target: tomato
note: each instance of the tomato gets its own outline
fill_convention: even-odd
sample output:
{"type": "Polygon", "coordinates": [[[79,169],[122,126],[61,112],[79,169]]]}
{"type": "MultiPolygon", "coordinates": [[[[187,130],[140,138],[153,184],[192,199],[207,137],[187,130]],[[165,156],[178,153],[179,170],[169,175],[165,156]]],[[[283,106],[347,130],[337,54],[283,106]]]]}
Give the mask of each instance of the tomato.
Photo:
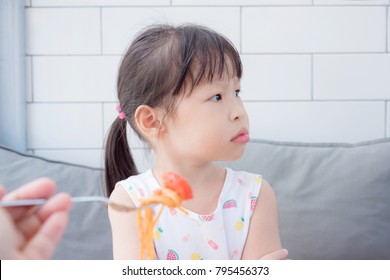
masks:
{"type": "Polygon", "coordinates": [[[162,175],[163,185],[163,187],[175,191],[179,196],[181,200],[185,200],[190,199],[193,197],[192,190],[190,186],[186,180],[177,174],[172,172],[167,172],[162,175]]]}

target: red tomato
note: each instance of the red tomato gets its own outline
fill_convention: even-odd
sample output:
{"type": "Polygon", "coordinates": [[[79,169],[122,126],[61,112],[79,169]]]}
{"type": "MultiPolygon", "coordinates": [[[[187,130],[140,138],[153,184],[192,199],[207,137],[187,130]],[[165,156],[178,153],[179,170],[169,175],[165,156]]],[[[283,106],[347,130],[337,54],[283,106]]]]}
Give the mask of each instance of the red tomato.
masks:
{"type": "Polygon", "coordinates": [[[190,199],[193,197],[192,190],[190,186],[186,180],[177,174],[172,172],[167,172],[162,175],[163,185],[163,187],[166,188],[170,189],[176,192],[179,196],[181,200],[185,200],[190,199]]]}

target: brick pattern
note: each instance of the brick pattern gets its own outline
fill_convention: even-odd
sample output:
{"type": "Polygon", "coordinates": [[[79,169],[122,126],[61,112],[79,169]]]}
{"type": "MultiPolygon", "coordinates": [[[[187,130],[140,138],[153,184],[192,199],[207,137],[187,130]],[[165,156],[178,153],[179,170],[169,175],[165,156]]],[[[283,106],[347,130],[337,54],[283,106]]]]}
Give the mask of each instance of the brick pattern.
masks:
{"type": "MultiPolygon", "coordinates": [[[[102,154],[104,138],[111,123],[116,116],[116,76],[120,58],[134,35],[145,25],[162,22],[175,24],[190,22],[206,25],[224,34],[234,43],[241,53],[244,66],[244,76],[242,80],[242,96],[251,120],[251,137],[284,141],[323,142],[357,142],[390,136],[390,21],[388,0],[367,1],[337,0],[98,0],[26,0],[26,68],[28,111],[28,147],[30,152],[42,156],[97,167],[102,166],[102,154]]],[[[148,166],[144,144],[129,132],[134,153],[141,170],[148,166]]]]}

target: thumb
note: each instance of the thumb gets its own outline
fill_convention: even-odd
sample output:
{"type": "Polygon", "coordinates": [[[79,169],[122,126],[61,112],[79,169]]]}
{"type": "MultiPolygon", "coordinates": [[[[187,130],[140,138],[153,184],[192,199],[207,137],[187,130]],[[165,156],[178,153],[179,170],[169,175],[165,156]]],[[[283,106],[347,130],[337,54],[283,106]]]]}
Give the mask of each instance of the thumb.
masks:
{"type": "Polygon", "coordinates": [[[284,249],[280,249],[265,255],[260,259],[263,260],[284,260],[286,259],[288,254],[288,250],[284,249]]]}

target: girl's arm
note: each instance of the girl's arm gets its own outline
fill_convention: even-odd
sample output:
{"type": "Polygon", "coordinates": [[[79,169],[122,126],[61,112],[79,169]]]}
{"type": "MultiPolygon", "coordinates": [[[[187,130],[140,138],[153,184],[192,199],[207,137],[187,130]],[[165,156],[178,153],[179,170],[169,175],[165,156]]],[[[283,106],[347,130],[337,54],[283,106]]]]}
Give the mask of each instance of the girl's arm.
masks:
{"type": "Polygon", "coordinates": [[[260,259],[266,255],[282,248],[280,239],[278,223],[277,206],[275,195],[270,185],[264,179],[262,185],[258,198],[257,204],[251,219],[247,240],[242,255],[242,259],[260,259]]]}
{"type": "MultiPolygon", "coordinates": [[[[111,225],[113,242],[113,255],[114,259],[124,259],[128,260],[133,259],[139,259],[140,253],[139,254],[140,247],[136,221],[136,211],[131,212],[129,213],[125,212],[121,212],[114,210],[109,207],[109,217],[111,225]]],[[[134,206],[134,204],[126,192],[124,188],[120,187],[116,187],[113,191],[110,197],[113,201],[120,203],[124,205],[134,206]]]]}

